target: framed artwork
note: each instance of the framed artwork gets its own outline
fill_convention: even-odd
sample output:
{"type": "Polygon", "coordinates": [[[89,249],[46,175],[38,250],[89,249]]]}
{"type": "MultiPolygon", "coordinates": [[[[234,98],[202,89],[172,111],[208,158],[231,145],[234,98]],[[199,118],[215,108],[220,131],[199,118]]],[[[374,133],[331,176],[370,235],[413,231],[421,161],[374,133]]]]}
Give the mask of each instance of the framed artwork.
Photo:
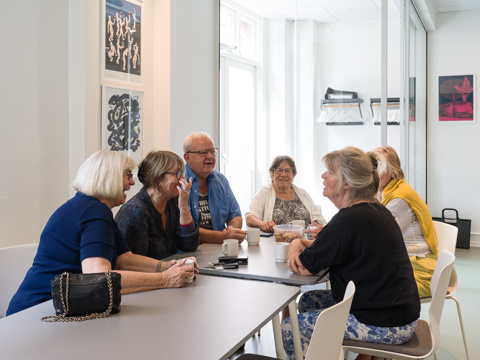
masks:
{"type": "Polygon", "coordinates": [[[103,33],[101,41],[101,46],[102,78],[107,79],[142,84],[142,62],[141,53],[142,45],[141,41],[142,25],[142,2],[135,0],[103,0],[102,5],[102,17],[103,33]]]}
{"type": "Polygon", "coordinates": [[[439,76],[438,89],[439,96],[438,119],[442,122],[448,121],[463,122],[474,122],[474,75],[456,75],[454,76],[439,76]]]}
{"type": "Polygon", "coordinates": [[[102,149],[117,151],[122,151],[139,163],[142,159],[143,155],[142,132],[143,120],[143,91],[129,89],[125,88],[103,85],[102,90],[102,149]]]}

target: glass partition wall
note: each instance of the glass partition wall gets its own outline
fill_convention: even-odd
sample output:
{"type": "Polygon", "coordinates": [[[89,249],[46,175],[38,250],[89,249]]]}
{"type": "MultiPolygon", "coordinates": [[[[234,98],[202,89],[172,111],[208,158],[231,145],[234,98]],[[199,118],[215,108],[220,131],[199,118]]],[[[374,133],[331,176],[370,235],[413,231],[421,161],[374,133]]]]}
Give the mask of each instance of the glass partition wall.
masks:
{"type": "Polygon", "coordinates": [[[322,194],[323,188],[321,175],[325,170],[320,160],[327,152],[349,146],[355,146],[367,151],[387,143],[399,151],[407,177],[421,195],[425,194],[426,153],[425,127],[426,37],[413,7],[401,1],[385,0],[339,0],[335,1],[267,0],[220,0],[220,122],[221,146],[220,169],[228,178],[244,213],[248,210],[251,199],[260,188],[270,182],[268,168],[275,155],[291,155],[296,162],[298,173],[293,183],[306,189],[323,210],[328,220],[338,211],[322,194]],[[383,22],[388,35],[382,46],[382,6],[386,7],[383,22]],[[382,78],[382,48],[384,59],[382,78]],[[382,114],[382,108],[386,105],[387,110],[382,114]]]}

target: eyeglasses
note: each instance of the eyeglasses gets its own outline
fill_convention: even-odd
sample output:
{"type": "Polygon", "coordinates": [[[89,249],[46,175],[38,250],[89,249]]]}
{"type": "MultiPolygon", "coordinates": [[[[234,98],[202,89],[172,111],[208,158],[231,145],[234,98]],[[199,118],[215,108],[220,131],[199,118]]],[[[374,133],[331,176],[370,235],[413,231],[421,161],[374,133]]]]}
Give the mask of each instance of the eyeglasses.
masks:
{"type": "Polygon", "coordinates": [[[212,156],[216,156],[218,152],[218,149],[216,148],[211,149],[198,151],[187,151],[187,153],[193,153],[198,155],[202,157],[206,157],[208,154],[209,152],[212,156]]]}
{"type": "Polygon", "coordinates": [[[131,180],[133,177],[133,175],[131,171],[129,170],[128,170],[124,172],[124,175],[127,176],[128,180],[131,180]]]}
{"type": "Polygon", "coordinates": [[[181,171],[173,172],[166,172],[163,174],[173,174],[178,178],[176,179],[180,179],[182,176],[182,175],[184,176],[186,172],[184,171],[186,170],[179,170],[181,171]]]}
{"type": "Polygon", "coordinates": [[[283,169],[279,168],[275,168],[277,169],[274,169],[274,172],[278,175],[282,174],[284,171],[286,175],[290,175],[293,174],[293,169],[289,168],[283,169]]]}

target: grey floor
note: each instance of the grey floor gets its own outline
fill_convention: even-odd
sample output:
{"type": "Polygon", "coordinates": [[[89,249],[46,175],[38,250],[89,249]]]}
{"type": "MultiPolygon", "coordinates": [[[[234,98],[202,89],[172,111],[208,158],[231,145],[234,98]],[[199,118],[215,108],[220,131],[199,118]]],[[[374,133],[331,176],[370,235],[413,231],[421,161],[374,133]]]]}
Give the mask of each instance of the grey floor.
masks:
{"type": "MultiPolygon", "coordinates": [[[[480,359],[480,340],[477,340],[477,334],[480,334],[480,310],[478,305],[480,302],[480,248],[472,248],[470,249],[456,249],[456,256],[455,267],[457,272],[459,284],[455,297],[459,300],[463,317],[469,351],[470,359],[473,360],[480,359]]],[[[449,299],[445,304],[441,321],[441,336],[440,347],[437,353],[440,360],[451,360],[466,359],[455,302],[449,299]]],[[[261,335],[256,335],[246,342],[244,349],[240,349],[229,359],[233,360],[244,353],[255,353],[275,357],[275,351],[272,327],[270,323],[261,330],[261,335]]],[[[421,319],[428,319],[428,310],[429,304],[422,304],[421,319]]],[[[356,355],[351,352],[350,359],[354,359],[356,355]]],[[[428,359],[433,359],[433,356],[428,359]]]]}

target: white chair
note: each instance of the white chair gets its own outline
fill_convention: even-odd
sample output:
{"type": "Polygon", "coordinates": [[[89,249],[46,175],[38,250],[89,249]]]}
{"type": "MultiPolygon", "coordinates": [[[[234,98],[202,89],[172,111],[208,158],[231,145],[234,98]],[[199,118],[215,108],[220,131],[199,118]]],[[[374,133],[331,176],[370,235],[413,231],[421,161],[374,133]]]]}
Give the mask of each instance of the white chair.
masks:
{"type": "Polygon", "coordinates": [[[32,263],[36,253],[38,245],[36,242],[29,244],[0,248],[0,318],[5,317],[8,306],[11,299],[18,289],[32,263]]]}
{"type": "Polygon", "coordinates": [[[440,252],[430,285],[432,296],[429,312],[429,321],[419,320],[414,334],[410,340],[403,344],[399,345],[379,344],[360,341],[348,340],[343,340],[343,347],[345,351],[345,358],[348,359],[348,351],[352,352],[400,360],[420,359],[424,359],[432,355],[438,360],[436,352],[439,346],[440,338],[440,332],[439,325],[445,300],[445,296],[452,271],[455,257],[450,251],[445,249],[440,252]]]}
{"type": "MultiPolygon", "coordinates": [[[[458,228],[454,226],[441,222],[433,221],[437,236],[438,242],[438,251],[445,249],[449,251],[453,254],[455,254],[458,230],[458,228]]],[[[458,299],[453,296],[458,286],[458,280],[455,268],[453,268],[448,287],[446,295],[446,299],[454,300],[456,304],[464,345],[467,360],[469,360],[469,355],[467,346],[466,337],[460,306],[458,299]]],[[[422,304],[431,302],[432,297],[420,298],[422,304]]]]}
{"type": "MultiPolygon", "coordinates": [[[[343,300],[337,304],[322,311],[317,320],[306,355],[305,360],[329,359],[334,360],[341,358],[342,352],[342,343],[345,331],[347,319],[355,291],[355,285],[351,280],[347,286],[343,300]]],[[[237,358],[237,360],[269,360],[275,358],[254,354],[244,354],[237,358]]]]}

